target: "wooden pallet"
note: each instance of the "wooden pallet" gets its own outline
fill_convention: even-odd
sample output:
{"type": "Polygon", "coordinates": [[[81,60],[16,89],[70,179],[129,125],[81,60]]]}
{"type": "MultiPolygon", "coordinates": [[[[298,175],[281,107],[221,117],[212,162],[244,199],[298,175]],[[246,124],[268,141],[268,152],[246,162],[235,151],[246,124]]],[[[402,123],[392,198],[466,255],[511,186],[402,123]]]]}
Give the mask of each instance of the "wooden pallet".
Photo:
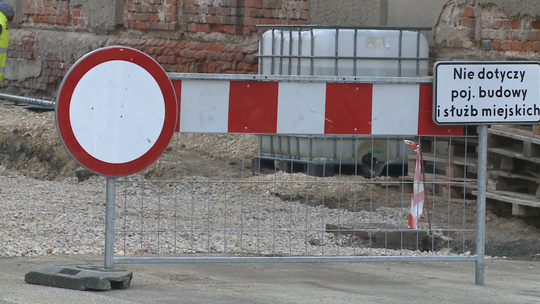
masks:
{"type": "Polygon", "coordinates": [[[508,203],[512,205],[512,215],[521,216],[540,216],[540,202],[535,196],[527,194],[511,192],[512,191],[494,190],[488,190],[486,193],[486,199],[491,200],[498,202],[508,203]]]}
{"type": "Polygon", "coordinates": [[[522,194],[527,194],[535,196],[536,198],[540,198],[540,179],[537,175],[538,173],[531,172],[528,175],[526,171],[521,174],[502,171],[493,170],[489,172],[488,190],[500,190],[509,191],[522,194]]]}
{"type": "Polygon", "coordinates": [[[532,128],[532,133],[538,135],[540,135],[540,124],[538,125],[533,125],[532,128]]]}
{"type": "Polygon", "coordinates": [[[488,152],[490,152],[535,163],[540,164],[540,135],[533,134],[532,131],[511,126],[505,126],[495,125],[489,130],[488,147],[488,152]]]}
{"type": "MultiPolygon", "coordinates": [[[[425,184],[428,191],[436,197],[441,197],[442,199],[459,200],[473,198],[472,193],[476,188],[477,169],[478,165],[477,158],[477,151],[478,141],[476,137],[435,137],[423,136],[418,139],[422,148],[423,166],[425,173],[425,184]]],[[[408,157],[408,171],[405,180],[412,182],[414,179],[414,174],[416,159],[416,154],[408,157]]],[[[412,192],[412,184],[405,185],[407,191],[410,186],[412,192]]]]}
{"type": "Polygon", "coordinates": [[[489,171],[486,197],[493,201],[507,203],[512,205],[512,214],[524,216],[531,215],[535,216],[540,215],[540,196],[540,135],[534,134],[530,126],[522,127],[510,125],[494,125],[489,129],[488,148],[488,160],[491,166],[489,171]]]}
{"type": "Polygon", "coordinates": [[[444,155],[452,157],[456,156],[459,157],[463,157],[466,155],[477,155],[478,137],[437,137],[423,136],[419,138],[423,153],[431,153],[438,156],[444,155]]]}
{"type": "MultiPolygon", "coordinates": [[[[473,198],[473,192],[476,191],[477,187],[476,179],[454,178],[449,179],[443,176],[430,174],[425,174],[424,186],[429,195],[430,195],[447,200],[449,199],[453,201],[461,201],[464,199],[468,200],[473,198]]],[[[413,189],[414,175],[409,175],[402,177],[407,183],[402,184],[404,193],[412,193],[413,189]]]]}
{"type": "MultiPolygon", "coordinates": [[[[465,157],[460,157],[445,155],[439,155],[436,157],[431,153],[423,153],[423,165],[426,173],[438,175],[448,178],[467,178],[476,179],[478,163],[476,155],[469,155],[465,157]]],[[[410,155],[408,159],[408,175],[414,176],[414,173],[416,161],[416,155],[410,155]]]]}

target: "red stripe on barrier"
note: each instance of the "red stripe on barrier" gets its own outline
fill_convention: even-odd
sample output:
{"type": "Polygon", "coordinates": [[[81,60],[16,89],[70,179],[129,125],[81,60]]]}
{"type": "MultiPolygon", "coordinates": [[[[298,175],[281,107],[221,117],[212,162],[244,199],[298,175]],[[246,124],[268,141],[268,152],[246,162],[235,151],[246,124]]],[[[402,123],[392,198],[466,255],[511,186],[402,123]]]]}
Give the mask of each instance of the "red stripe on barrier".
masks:
{"type": "Polygon", "coordinates": [[[464,135],[464,126],[442,126],[436,125],[433,121],[433,84],[421,84],[420,87],[419,108],[418,127],[418,135],[443,135],[447,136],[456,135],[464,135]]]}
{"type": "Polygon", "coordinates": [[[277,132],[278,98],[279,83],[275,82],[236,81],[231,81],[230,86],[228,128],[228,132],[233,133],[270,133],[272,134],[277,132]]]}
{"type": "Polygon", "coordinates": [[[180,130],[180,112],[181,106],[180,108],[181,102],[181,95],[182,81],[180,80],[171,80],[171,82],[175,91],[176,96],[177,100],[177,116],[176,123],[175,132],[179,132],[180,130]]]}
{"type": "Polygon", "coordinates": [[[372,130],[371,126],[372,116],[372,98],[373,84],[338,83],[327,83],[326,99],[325,122],[325,134],[371,134],[372,130]]]}

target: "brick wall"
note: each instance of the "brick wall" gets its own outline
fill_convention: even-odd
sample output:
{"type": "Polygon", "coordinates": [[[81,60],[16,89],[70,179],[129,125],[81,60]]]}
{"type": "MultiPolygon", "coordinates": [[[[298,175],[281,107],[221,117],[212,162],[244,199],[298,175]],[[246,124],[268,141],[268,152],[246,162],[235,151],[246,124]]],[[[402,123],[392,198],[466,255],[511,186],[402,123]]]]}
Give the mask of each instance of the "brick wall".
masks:
{"type": "Polygon", "coordinates": [[[308,5],[306,0],[291,1],[281,0],[217,0],[213,1],[199,0],[128,0],[125,5],[124,24],[126,28],[138,29],[179,30],[188,32],[209,33],[215,32],[236,35],[248,35],[256,31],[255,26],[259,24],[306,24],[308,15],[308,5]]]}
{"type": "MultiPolygon", "coordinates": [[[[12,24],[12,42],[9,49],[6,80],[0,85],[41,91],[50,96],[54,95],[63,77],[73,63],[86,53],[100,47],[112,45],[122,45],[138,49],[150,55],[169,72],[212,73],[257,73],[258,34],[256,24],[306,24],[309,16],[309,0],[69,0],[22,0],[22,10],[17,12],[19,21],[12,24]],[[9,76],[10,64],[18,64],[13,69],[23,70],[29,64],[34,72],[9,76]],[[98,16],[96,2],[108,7],[98,13],[110,13],[104,17],[98,16]],[[40,67],[39,73],[34,73],[36,65],[40,67]]],[[[509,14],[489,1],[471,0],[449,1],[444,7],[434,31],[434,42],[431,47],[433,60],[540,60],[540,15],[509,14]]]]}
{"type": "MultiPolygon", "coordinates": [[[[123,26],[127,29],[152,30],[167,30],[171,31],[180,30],[190,32],[217,32],[238,35],[247,35],[255,31],[255,26],[259,24],[306,24],[308,17],[308,0],[126,0],[124,5],[123,26]]],[[[73,27],[84,27],[91,30],[92,26],[84,12],[81,5],[70,5],[70,0],[23,0],[23,14],[22,23],[27,26],[62,25],[73,27]]]]}
{"type": "Polygon", "coordinates": [[[472,1],[461,5],[451,3],[446,6],[435,30],[435,49],[439,60],[450,59],[489,60],[539,60],[540,42],[540,17],[516,16],[511,17],[504,11],[493,4],[479,5],[472,1]]]}
{"type": "Polygon", "coordinates": [[[61,25],[70,25],[73,20],[73,10],[70,10],[69,0],[23,0],[23,17],[22,22],[28,24],[38,24],[61,25]]]}
{"type": "Polygon", "coordinates": [[[258,68],[256,55],[259,50],[254,46],[246,45],[226,44],[214,43],[171,40],[167,39],[144,39],[118,38],[109,40],[109,45],[122,45],[138,49],[155,58],[157,62],[161,64],[165,70],[170,72],[193,73],[223,73],[234,74],[241,73],[243,74],[256,73],[258,68]]]}
{"type": "Polygon", "coordinates": [[[530,17],[514,18],[509,18],[505,12],[495,7],[487,8],[482,11],[481,36],[482,48],[487,51],[495,50],[493,51],[533,52],[538,52],[540,48],[539,32],[540,28],[540,20],[535,20],[530,17]]]}
{"type": "Polygon", "coordinates": [[[115,27],[103,28],[96,28],[91,15],[96,9],[90,10],[91,2],[61,0],[23,0],[22,16],[18,25],[13,24],[11,42],[8,54],[9,60],[13,61],[42,64],[40,76],[18,77],[7,77],[2,86],[9,86],[38,91],[42,94],[54,95],[63,78],[73,63],[81,57],[80,51],[71,53],[69,39],[79,42],[80,38],[67,34],[80,33],[97,37],[81,48],[88,52],[100,47],[112,45],[122,45],[140,50],[151,56],[169,72],[212,73],[257,73],[258,34],[256,24],[306,24],[308,16],[308,0],[126,0],[123,6],[123,21],[115,27]],[[52,40],[57,40],[65,43],[56,45],[46,42],[52,40]]]}
{"type": "Polygon", "coordinates": [[[179,14],[181,5],[179,5],[179,0],[127,0],[124,6],[124,19],[123,24],[125,28],[129,29],[152,30],[175,30],[179,29],[179,14]]]}

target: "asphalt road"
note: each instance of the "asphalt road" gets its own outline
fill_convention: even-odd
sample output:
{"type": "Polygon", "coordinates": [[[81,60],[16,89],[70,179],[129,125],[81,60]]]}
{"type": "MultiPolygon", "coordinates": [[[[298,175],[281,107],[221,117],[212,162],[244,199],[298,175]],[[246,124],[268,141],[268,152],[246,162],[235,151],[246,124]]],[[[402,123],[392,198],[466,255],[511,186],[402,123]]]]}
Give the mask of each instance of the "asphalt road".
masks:
{"type": "Polygon", "coordinates": [[[87,256],[59,256],[32,258],[0,258],[0,304],[23,303],[203,303],[536,303],[540,302],[540,262],[515,261],[498,258],[487,258],[484,285],[475,285],[475,262],[391,263],[372,263],[278,264],[274,263],[248,264],[167,264],[115,265],[115,269],[133,270],[134,276],[130,287],[125,290],[97,291],[79,291],[28,284],[24,282],[24,275],[31,270],[50,265],[67,265],[93,263],[103,265],[103,257],[87,256]]]}

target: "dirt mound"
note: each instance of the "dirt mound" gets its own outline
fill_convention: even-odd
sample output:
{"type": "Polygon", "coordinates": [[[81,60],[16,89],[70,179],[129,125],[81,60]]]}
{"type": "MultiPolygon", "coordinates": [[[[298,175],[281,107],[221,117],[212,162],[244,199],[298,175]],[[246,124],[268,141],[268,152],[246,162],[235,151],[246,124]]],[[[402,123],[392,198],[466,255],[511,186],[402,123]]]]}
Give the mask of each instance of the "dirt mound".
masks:
{"type": "MultiPolygon", "coordinates": [[[[73,175],[78,165],[67,152],[60,140],[56,132],[54,111],[32,111],[25,109],[0,107],[0,161],[2,165],[9,170],[17,171],[27,176],[44,180],[48,180],[59,181],[73,175]]],[[[2,104],[12,104],[7,101],[2,104]]]]}

